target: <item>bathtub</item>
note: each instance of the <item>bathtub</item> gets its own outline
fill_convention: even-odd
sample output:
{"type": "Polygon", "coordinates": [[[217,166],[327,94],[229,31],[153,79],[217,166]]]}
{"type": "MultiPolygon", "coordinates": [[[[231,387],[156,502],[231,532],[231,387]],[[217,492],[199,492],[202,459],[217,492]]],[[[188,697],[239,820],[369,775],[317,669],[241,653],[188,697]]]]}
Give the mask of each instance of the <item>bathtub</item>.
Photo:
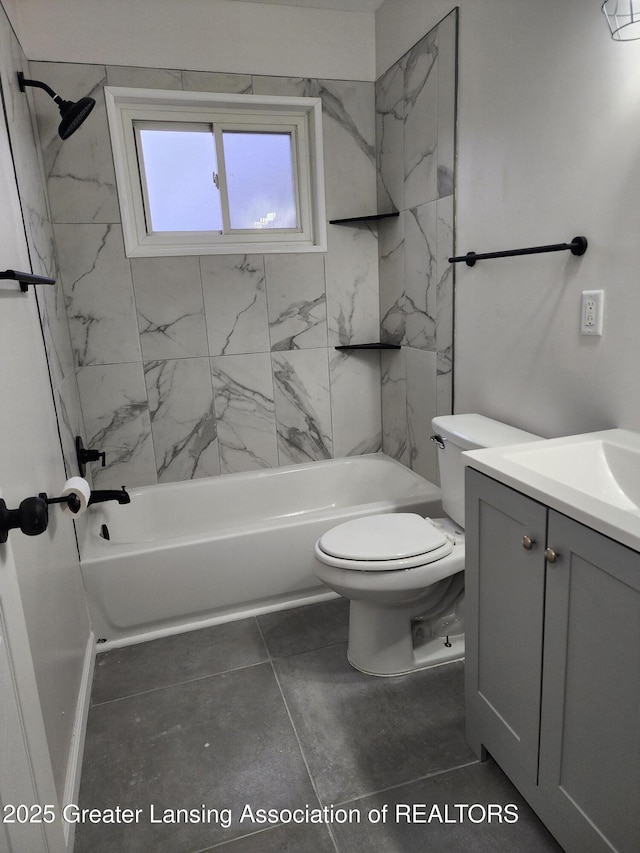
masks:
{"type": "Polygon", "coordinates": [[[314,543],[327,529],[350,519],[380,512],[416,512],[425,516],[441,514],[440,488],[383,454],[372,454],[128,490],[132,501],[125,505],[109,502],[89,506],[81,548],[81,564],[93,629],[102,650],[336,596],[313,575],[314,543]],[[110,538],[104,538],[105,524],[110,538]]]}

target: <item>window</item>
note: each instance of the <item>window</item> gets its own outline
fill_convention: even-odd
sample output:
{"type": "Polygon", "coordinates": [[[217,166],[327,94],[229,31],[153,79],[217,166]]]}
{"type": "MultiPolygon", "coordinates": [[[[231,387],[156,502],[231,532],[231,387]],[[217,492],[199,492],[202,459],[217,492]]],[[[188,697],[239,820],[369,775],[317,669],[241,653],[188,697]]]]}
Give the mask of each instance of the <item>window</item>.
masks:
{"type": "Polygon", "coordinates": [[[126,251],[128,257],[191,254],[326,251],[326,231],[322,153],[321,106],[320,99],[180,92],[106,87],[105,91],[126,251]]]}

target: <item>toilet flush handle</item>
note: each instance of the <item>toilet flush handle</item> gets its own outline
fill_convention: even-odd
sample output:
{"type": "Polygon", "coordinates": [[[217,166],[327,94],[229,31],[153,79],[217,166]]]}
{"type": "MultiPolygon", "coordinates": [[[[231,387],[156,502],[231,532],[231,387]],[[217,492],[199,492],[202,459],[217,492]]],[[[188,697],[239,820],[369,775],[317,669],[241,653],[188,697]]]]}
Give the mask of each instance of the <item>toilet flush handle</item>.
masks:
{"type": "Polygon", "coordinates": [[[439,449],[445,450],[445,445],[446,439],[442,437],[442,436],[438,434],[433,434],[435,435],[430,436],[430,441],[436,443],[439,449]]]}

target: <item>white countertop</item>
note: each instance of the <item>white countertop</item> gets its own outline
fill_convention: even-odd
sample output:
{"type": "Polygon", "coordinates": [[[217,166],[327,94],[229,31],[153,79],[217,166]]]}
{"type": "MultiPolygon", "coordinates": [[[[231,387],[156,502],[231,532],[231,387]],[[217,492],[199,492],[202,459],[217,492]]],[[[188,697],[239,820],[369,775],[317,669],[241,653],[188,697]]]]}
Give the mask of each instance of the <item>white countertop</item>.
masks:
{"type": "Polygon", "coordinates": [[[640,434],[619,428],[598,432],[465,452],[461,455],[465,464],[509,486],[635,550],[640,552],[640,434]]]}

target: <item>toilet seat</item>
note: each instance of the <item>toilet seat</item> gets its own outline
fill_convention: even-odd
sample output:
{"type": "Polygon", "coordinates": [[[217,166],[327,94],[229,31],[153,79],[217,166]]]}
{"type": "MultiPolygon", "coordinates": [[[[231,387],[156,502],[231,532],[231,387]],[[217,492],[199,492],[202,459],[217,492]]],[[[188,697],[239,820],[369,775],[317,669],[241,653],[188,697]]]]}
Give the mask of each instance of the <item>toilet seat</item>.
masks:
{"type": "Polygon", "coordinates": [[[421,516],[413,513],[386,513],[355,519],[341,524],[325,533],[316,544],[316,557],[327,565],[358,571],[391,571],[407,569],[430,564],[450,554],[454,544],[443,532],[421,516]]]}

